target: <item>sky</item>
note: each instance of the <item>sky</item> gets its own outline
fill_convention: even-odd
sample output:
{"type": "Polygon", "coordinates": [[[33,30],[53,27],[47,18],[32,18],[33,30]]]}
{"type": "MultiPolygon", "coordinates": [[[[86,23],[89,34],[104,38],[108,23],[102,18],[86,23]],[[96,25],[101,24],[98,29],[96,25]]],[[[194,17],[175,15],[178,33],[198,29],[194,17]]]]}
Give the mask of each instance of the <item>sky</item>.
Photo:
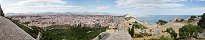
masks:
{"type": "Polygon", "coordinates": [[[97,12],[106,13],[114,15],[122,15],[126,14],[137,15],[200,15],[204,13],[205,13],[205,0],[1,0],[0,2],[3,10],[4,10],[5,13],[21,13],[38,12],[97,12]]]}

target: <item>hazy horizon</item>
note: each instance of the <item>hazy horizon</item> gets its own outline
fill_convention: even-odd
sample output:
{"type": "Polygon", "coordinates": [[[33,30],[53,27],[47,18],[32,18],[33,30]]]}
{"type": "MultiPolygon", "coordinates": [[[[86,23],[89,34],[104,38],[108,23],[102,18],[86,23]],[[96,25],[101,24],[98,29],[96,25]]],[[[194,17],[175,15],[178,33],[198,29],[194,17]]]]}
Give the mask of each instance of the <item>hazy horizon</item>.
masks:
{"type": "Polygon", "coordinates": [[[6,13],[24,13],[35,12],[39,13],[44,12],[54,12],[58,13],[71,12],[82,12],[99,13],[105,13],[113,15],[123,15],[127,13],[130,14],[137,16],[138,15],[200,15],[204,13],[205,11],[205,0],[2,0],[0,1],[3,11],[6,13]]]}

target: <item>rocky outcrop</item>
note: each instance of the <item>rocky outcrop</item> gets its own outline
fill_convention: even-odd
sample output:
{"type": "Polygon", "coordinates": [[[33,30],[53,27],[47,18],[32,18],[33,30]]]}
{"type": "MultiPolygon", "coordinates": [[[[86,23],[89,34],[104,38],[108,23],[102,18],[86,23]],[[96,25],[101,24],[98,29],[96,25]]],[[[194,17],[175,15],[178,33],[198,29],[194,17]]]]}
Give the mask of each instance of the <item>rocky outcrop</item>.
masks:
{"type": "Polygon", "coordinates": [[[117,22],[119,23],[113,23],[115,24],[111,23],[111,25],[109,25],[107,30],[105,31],[107,32],[103,32],[101,33],[95,38],[92,40],[132,40],[132,38],[128,31],[128,27],[129,28],[132,26],[133,22],[137,21],[135,17],[131,16],[124,15],[126,16],[122,17],[125,19],[121,19],[122,21],[117,22]],[[112,30],[111,31],[111,29],[112,29],[112,30]]]}
{"type": "Polygon", "coordinates": [[[117,31],[115,32],[105,32],[101,33],[95,38],[92,40],[132,40],[132,38],[128,32],[124,31],[117,31]]]}
{"type": "Polygon", "coordinates": [[[4,18],[4,14],[3,11],[1,7],[1,4],[0,6],[0,16],[3,16],[4,18]]]}
{"type": "Polygon", "coordinates": [[[4,14],[2,8],[1,10],[1,5],[0,8],[0,40],[35,40],[35,39],[23,30],[20,28],[18,26],[8,19],[4,17],[4,14]]]}
{"type": "Polygon", "coordinates": [[[0,17],[0,40],[35,40],[35,39],[23,30],[20,28],[18,26],[8,19],[1,16],[0,17]]]}

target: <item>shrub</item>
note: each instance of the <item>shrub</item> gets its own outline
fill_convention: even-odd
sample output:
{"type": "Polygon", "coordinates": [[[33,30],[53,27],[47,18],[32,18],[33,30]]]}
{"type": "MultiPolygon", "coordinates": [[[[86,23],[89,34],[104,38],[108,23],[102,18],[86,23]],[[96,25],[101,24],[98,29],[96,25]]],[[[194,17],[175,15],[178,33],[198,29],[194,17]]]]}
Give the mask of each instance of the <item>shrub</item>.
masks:
{"type": "Polygon", "coordinates": [[[198,25],[199,26],[203,28],[205,28],[205,12],[202,16],[201,14],[201,19],[199,20],[198,25]]]}
{"type": "Polygon", "coordinates": [[[166,20],[159,20],[159,21],[155,23],[162,25],[163,25],[169,22],[165,21],[166,20]]]}
{"type": "Polygon", "coordinates": [[[142,37],[144,36],[140,33],[141,34],[135,34],[136,37],[142,37]]]}
{"type": "Polygon", "coordinates": [[[136,28],[141,29],[145,29],[148,28],[143,25],[135,21],[133,25],[131,25],[135,27],[136,28]]]}
{"type": "Polygon", "coordinates": [[[133,36],[134,38],[135,31],[134,33],[135,29],[134,31],[134,26],[132,26],[131,30],[129,27],[128,31],[132,38],[133,36]]]}
{"type": "Polygon", "coordinates": [[[191,16],[191,18],[198,18],[195,16],[191,16]]]}
{"type": "Polygon", "coordinates": [[[173,38],[165,37],[163,36],[158,39],[160,40],[175,40],[173,38]]]}
{"type": "Polygon", "coordinates": [[[197,38],[198,34],[199,33],[203,31],[204,30],[200,27],[198,26],[194,26],[191,24],[187,24],[189,25],[186,25],[181,28],[179,28],[179,36],[182,38],[188,38],[192,37],[197,38]]]}
{"type": "Polygon", "coordinates": [[[197,16],[196,18],[196,16],[191,16],[188,20],[188,22],[192,22],[196,21],[197,16]]]}
{"type": "Polygon", "coordinates": [[[182,19],[178,19],[174,22],[184,22],[186,20],[182,19]]]}
{"type": "Polygon", "coordinates": [[[176,39],[177,35],[177,33],[172,29],[174,28],[167,28],[166,31],[167,32],[171,35],[172,38],[176,39]]]}

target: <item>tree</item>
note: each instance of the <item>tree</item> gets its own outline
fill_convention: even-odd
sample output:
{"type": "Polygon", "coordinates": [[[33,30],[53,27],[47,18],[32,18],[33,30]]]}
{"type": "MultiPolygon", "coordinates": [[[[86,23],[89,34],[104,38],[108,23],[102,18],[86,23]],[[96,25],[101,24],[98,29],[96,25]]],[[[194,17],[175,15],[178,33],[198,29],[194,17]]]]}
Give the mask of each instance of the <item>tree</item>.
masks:
{"type": "Polygon", "coordinates": [[[159,21],[155,23],[162,25],[163,25],[169,22],[165,21],[166,20],[159,20],[159,21]]]}
{"type": "Polygon", "coordinates": [[[196,18],[196,16],[191,16],[188,20],[188,22],[192,22],[196,21],[197,16],[196,18]]]}
{"type": "Polygon", "coordinates": [[[132,26],[131,30],[129,27],[128,31],[132,38],[133,36],[134,38],[134,26],[132,26]]]}
{"type": "Polygon", "coordinates": [[[184,22],[186,20],[182,19],[178,19],[174,22],[184,22]]]}
{"type": "Polygon", "coordinates": [[[201,17],[201,18],[198,23],[198,27],[199,26],[203,28],[205,28],[205,12],[201,17]]]}
{"type": "Polygon", "coordinates": [[[172,29],[174,28],[167,28],[166,31],[167,32],[171,35],[172,38],[176,39],[177,35],[177,33],[172,29]]]}
{"type": "Polygon", "coordinates": [[[191,24],[187,24],[189,25],[186,25],[181,28],[179,28],[179,36],[182,38],[191,38],[192,37],[197,38],[198,34],[199,33],[203,31],[204,30],[200,27],[198,26],[194,26],[191,24]]]}
{"type": "Polygon", "coordinates": [[[195,16],[191,16],[191,18],[198,18],[195,16]]]}
{"type": "Polygon", "coordinates": [[[143,25],[135,21],[133,25],[135,28],[141,29],[145,29],[148,28],[143,25]]]}

